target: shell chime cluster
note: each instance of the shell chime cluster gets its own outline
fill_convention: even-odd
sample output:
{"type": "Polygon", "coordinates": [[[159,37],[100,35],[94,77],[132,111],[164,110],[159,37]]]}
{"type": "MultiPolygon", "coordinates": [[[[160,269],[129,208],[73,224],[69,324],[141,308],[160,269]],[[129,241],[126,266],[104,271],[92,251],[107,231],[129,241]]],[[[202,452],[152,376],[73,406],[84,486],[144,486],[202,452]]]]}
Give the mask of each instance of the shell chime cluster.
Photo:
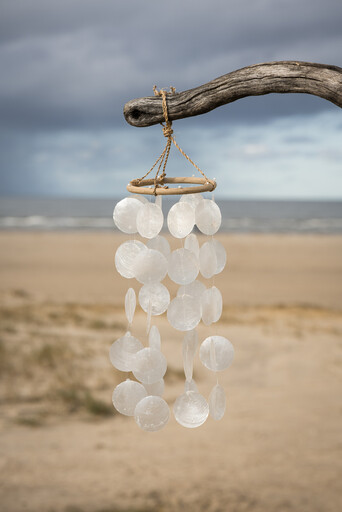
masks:
{"type": "MultiPolygon", "coordinates": [[[[213,238],[221,223],[221,211],[213,199],[206,199],[200,194],[186,194],[170,208],[167,218],[168,230],[173,237],[182,240],[180,248],[171,251],[168,239],[159,234],[164,222],[160,195],[152,203],[140,194],[127,197],[116,204],[113,215],[116,226],[125,233],[132,235],[138,234],[145,239],[144,243],[132,237],[119,246],[115,255],[116,270],[125,278],[134,278],[142,285],[138,295],[138,301],[143,311],[147,313],[147,326],[148,346],[144,346],[130,331],[136,306],[136,295],[132,287],[128,289],[125,299],[125,308],[128,324],[128,330],[125,335],[114,342],[110,349],[110,359],[114,367],[123,372],[131,372],[136,380],[127,379],[115,388],[112,397],[114,407],[122,414],[134,417],[137,424],[145,431],[157,431],[165,426],[170,417],[169,406],[162,397],[164,390],[164,376],[167,369],[167,361],[161,350],[161,338],[158,328],[150,323],[153,316],[167,312],[167,319],[173,328],[184,332],[183,345],[183,358],[185,378],[184,393],[177,398],[173,406],[173,412],[178,424],[188,428],[194,428],[203,424],[210,414],[216,421],[223,417],[226,403],[224,390],[218,381],[211,391],[208,402],[199,392],[193,377],[193,363],[198,344],[198,336],[196,328],[201,320],[208,326],[218,321],[222,312],[222,295],[216,286],[207,286],[196,278],[200,275],[207,280],[221,272],[226,264],[226,253],[221,243],[213,238]],[[179,286],[176,297],[171,300],[169,291],[162,282],[167,275],[179,286]],[[192,231],[195,225],[207,238],[200,248],[197,236],[192,231]]],[[[234,353],[233,345],[225,337],[213,334],[201,343],[199,354],[202,364],[209,370],[216,373],[228,368],[232,362],[234,353]]]]}

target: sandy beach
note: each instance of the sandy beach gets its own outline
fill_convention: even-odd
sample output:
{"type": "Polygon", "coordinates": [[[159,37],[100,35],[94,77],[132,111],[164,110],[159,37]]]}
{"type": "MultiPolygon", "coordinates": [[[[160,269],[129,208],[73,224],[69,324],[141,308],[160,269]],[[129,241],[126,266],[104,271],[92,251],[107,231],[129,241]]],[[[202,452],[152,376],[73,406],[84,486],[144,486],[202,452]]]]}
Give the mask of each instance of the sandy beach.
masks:
{"type": "MultiPolygon", "coordinates": [[[[234,364],[219,376],[227,394],[227,411],[220,423],[210,419],[199,429],[184,430],[172,417],[165,430],[155,433],[144,433],[132,419],[116,414],[111,402],[112,389],[126,377],[111,366],[108,356],[110,344],[125,332],[126,326],[123,307],[124,294],[130,285],[139,291],[138,283],[121,278],[114,268],[114,254],[117,247],[126,237],[110,233],[67,232],[0,232],[0,298],[1,302],[0,373],[0,509],[4,512],[176,512],[180,511],[239,512],[338,512],[342,509],[341,488],[342,468],[341,417],[342,367],[342,236],[260,235],[221,235],[217,238],[225,245],[228,256],[227,268],[214,281],[223,294],[224,308],[221,320],[214,329],[232,342],[235,348],[234,364]]],[[[162,335],[162,349],[168,360],[164,397],[171,406],[183,389],[184,381],[181,356],[182,333],[173,330],[164,315],[154,320],[162,335]]],[[[194,373],[200,392],[207,397],[216,380],[201,364],[197,354],[194,373]]],[[[146,344],[145,315],[138,307],[132,332],[146,344]]],[[[199,330],[200,341],[210,334],[213,328],[200,325],[199,330]]],[[[166,279],[172,296],[177,287],[166,279]]]]}

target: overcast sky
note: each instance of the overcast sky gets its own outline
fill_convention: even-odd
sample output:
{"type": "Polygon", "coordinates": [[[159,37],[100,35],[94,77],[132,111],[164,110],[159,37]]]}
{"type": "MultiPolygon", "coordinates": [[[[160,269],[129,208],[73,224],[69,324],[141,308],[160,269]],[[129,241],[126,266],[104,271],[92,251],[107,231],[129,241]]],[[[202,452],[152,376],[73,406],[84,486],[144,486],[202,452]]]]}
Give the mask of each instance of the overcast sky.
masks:
{"type": "MultiPolygon", "coordinates": [[[[231,71],[251,64],[279,60],[302,60],[342,66],[342,0],[174,0],[170,2],[149,0],[0,0],[0,196],[15,195],[122,196],[128,180],[145,174],[162,150],[164,141],[160,126],[139,129],[127,125],[122,114],[124,103],[132,98],[152,95],[152,86],[165,87],[172,85],[179,91],[194,87],[231,71]]],[[[223,197],[342,198],[342,110],[327,101],[313,96],[288,94],[246,98],[191,119],[175,121],[173,126],[178,143],[206,173],[218,181],[217,195],[223,197]]],[[[167,168],[170,175],[191,175],[194,169],[174,153],[167,168]]]]}

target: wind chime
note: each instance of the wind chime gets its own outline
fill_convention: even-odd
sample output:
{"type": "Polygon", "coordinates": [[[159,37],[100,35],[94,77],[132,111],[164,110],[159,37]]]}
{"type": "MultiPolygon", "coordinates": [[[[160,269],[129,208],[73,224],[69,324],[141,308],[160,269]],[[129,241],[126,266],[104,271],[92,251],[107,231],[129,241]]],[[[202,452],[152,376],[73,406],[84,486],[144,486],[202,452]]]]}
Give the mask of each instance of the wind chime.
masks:
{"type": "MultiPolygon", "coordinates": [[[[193,365],[198,343],[198,335],[196,328],[201,321],[208,326],[218,321],[222,313],[222,296],[217,286],[207,286],[196,278],[201,274],[204,279],[210,279],[222,271],[226,263],[226,254],[223,245],[213,237],[221,225],[221,211],[213,199],[205,199],[200,193],[214,191],[217,182],[208,178],[178,145],[173,136],[173,131],[168,117],[166,91],[154,89],[155,94],[162,96],[165,124],[161,123],[167,142],[163,151],[150,170],[141,178],[131,181],[126,189],[133,194],[116,203],[113,215],[114,223],[122,232],[132,235],[131,239],[121,244],[115,253],[115,266],[120,275],[128,279],[134,278],[142,285],[138,295],[139,304],[147,316],[147,328],[148,346],[144,346],[130,331],[133,321],[137,299],[133,288],[129,288],[125,297],[125,309],[128,325],[126,334],[114,342],[110,349],[110,360],[114,367],[123,372],[131,372],[136,380],[128,378],[114,389],[112,399],[114,407],[122,414],[134,417],[139,427],[146,431],[156,431],[161,429],[169,422],[170,412],[167,402],[162,398],[164,390],[164,378],[167,368],[167,361],[161,350],[161,337],[157,326],[150,324],[153,317],[167,312],[167,318],[172,327],[184,333],[182,350],[185,379],[184,393],[177,398],[173,406],[173,412],[177,423],[188,428],[194,428],[203,424],[210,414],[215,420],[220,420],[224,415],[226,403],[224,388],[217,381],[211,392],[208,400],[199,392],[193,377],[193,365]],[[183,155],[204,177],[166,177],[166,166],[172,143],[183,155]],[[164,222],[161,195],[181,195],[180,200],[170,208],[167,218],[167,224],[170,234],[181,241],[181,247],[171,252],[168,240],[160,234],[164,222]],[[162,282],[166,275],[179,286],[176,297],[171,300],[169,291],[162,282]],[[196,234],[192,233],[195,225],[208,239],[200,246],[196,234]],[[154,179],[146,178],[158,164],[154,179]],[[148,201],[144,195],[155,196],[155,202],[148,201]],[[143,242],[134,238],[136,233],[147,240],[143,242]],[[177,184],[180,186],[169,188],[167,184],[177,184]]],[[[230,341],[221,335],[213,334],[202,341],[199,352],[200,361],[209,370],[216,373],[228,368],[233,360],[234,350],[230,341]]]]}

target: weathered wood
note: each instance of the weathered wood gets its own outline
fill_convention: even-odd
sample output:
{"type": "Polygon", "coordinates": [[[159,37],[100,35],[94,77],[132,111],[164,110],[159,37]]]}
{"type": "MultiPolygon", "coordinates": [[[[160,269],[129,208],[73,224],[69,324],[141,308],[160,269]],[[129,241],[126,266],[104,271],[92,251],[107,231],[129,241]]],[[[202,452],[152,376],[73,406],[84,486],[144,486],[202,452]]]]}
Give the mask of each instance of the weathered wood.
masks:
{"type": "MultiPolygon", "coordinates": [[[[178,119],[204,114],[222,105],[233,102],[243,97],[261,95],[272,93],[305,93],[315,95],[325,99],[342,108],[342,68],[336,66],[313,63],[292,61],[281,61],[252,65],[229,73],[198,87],[178,93],[167,95],[168,116],[171,121],[178,119]]],[[[138,127],[150,126],[163,121],[162,101],[161,97],[153,96],[131,100],[124,105],[124,115],[127,122],[132,125],[138,127]]]]}
{"type": "Polygon", "coordinates": [[[154,188],[155,180],[150,178],[141,180],[137,179],[131,181],[126,187],[129,192],[137,194],[156,195],[179,195],[208,192],[213,191],[216,187],[216,181],[209,179],[193,177],[176,177],[170,178],[164,177],[160,177],[156,179],[158,185],[155,191],[154,188]],[[172,184],[183,184],[198,185],[200,186],[196,186],[173,188],[169,188],[164,184],[172,184]]]}

